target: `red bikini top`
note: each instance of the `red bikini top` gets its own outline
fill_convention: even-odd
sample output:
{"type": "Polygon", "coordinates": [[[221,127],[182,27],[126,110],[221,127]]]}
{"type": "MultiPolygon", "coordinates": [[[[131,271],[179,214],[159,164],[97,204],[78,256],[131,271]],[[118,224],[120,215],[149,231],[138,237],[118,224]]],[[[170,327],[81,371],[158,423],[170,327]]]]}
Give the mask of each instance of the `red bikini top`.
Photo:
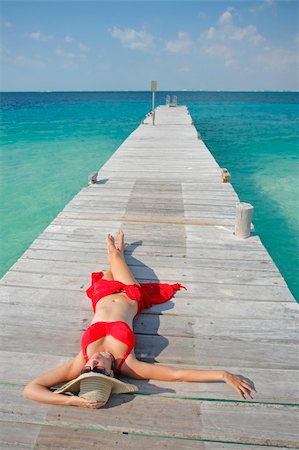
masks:
{"type": "Polygon", "coordinates": [[[110,335],[116,339],[127,345],[127,350],[122,359],[118,367],[118,371],[119,370],[133,349],[135,345],[135,336],[133,332],[129,326],[125,322],[121,321],[116,321],[112,322],[96,322],[89,326],[85,331],[82,336],[81,341],[81,345],[83,356],[86,362],[88,361],[87,349],[88,345],[95,341],[100,339],[105,336],[110,335]]]}

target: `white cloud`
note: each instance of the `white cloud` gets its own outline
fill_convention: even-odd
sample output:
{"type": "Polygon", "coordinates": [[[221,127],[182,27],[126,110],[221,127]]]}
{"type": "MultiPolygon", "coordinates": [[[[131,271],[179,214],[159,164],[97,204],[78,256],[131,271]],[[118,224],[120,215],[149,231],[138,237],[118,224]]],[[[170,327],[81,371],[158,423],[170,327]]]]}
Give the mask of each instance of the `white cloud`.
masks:
{"type": "Polygon", "coordinates": [[[207,31],[206,34],[206,38],[209,40],[214,38],[216,34],[216,29],[214,27],[210,27],[207,31]]]}
{"type": "Polygon", "coordinates": [[[271,8],[274,4],[273,0],[264,0],[260,2],[261,3],[255,6],[250,8],[249,11],[253,13],[254,13],[265,10],[266,9],[271,8]]]}
{"type": "Polygon", "coordinates": [[[57,57],[61,58],[62,62],[62,67],[66,69],[69,69],[78,67],[82,61],[84,61],[87,57],[86,53],[89,50],[88,47],[84,46],[85,50],[83,51],[79,51],[79,53],[75,51],[70,51],[62,47],[60,47],[56,48],[55,53],[57,57]]]}
{"type": "MultiPolygon", "coordinates": [[[[81,42],[76,42],[76,40],[72,37],[70,35],[66,35],[63,40],[63,43],[66,44],[73,44],[73,48],[72,46],[74,52],[77,50],[82,53],[87,53],[91,50],[90,49],[88,46],[81,42]]],[[[59,56],[63,56],[62,54],[64,51],[66,58],[68,53],[71,55],[73,55],[73,53],[66,51],[68,50],[63,49],[62,50],[61,47],[58,50],[59,56]]],[[[74,53],[74,57],[76,56],[74,53]]]]}
{"type": "Polygon", "coordinates": [[[39,57],[29,57],[22,55],[16,55],[12,60],[13,63],[20,66],[38,68],[45,67],[45,62],[39,57]]]}
{"type": "Polygon", "coordinates": [[[0,55],[4,57],[8,56],[10,55],[10,51],[5,48],[1,46],[0,49],[0,55]]]}
{"type": "Polygon", "coordinates": [[[252,25],[249,25],[249,26],[242,28],[236,28],[233,33],[231,37],[232,40],[242,40],[247,37],[255,33],[256,33],[256,26],[252,25]]]}
{"type": "Polygon", "coordinates": [[[60,57],[62,57],[66,59],[72,59],[76,58],[76,54],[65,49],[60,47],[59,47],[55,50],[55,54],[60,57]]]}
{"type": "Polygon", "coordinates": [[[225,66],[229,67],[230,66],[234,65],[237,63],[237,59],[235,55],[233,50],[224,44],[219,44],[215,43],[205,48],[205,52],[209,55],[219,57],[223,59],[224,59],[225,66]]]}
{"type": "Polygon", "coordinates": [[[255,25],[249,25],[249,26],[242,28],[234,27],[232,30],[232,34],[230,39],[239,41],[244,40],[246,40],[256,46],[266,41],[265,40],[261,34],[258,33],[257,28],[255,25]]]}
{"type": "Polygon", "coordinates": [[[236,13],[233,8],[228,8],[220,17],[218,21],[218,25],[213,30],[213,38],[218,38],[222,40],[244,41],[246,40],[252,44],[257,45],[266,40],[258,33],[256,25],[251,24],[245,27],[238,27],[234,22],[234,16],[236,13]]]}
{"type": "Polygon", "coordinates": [[[218,22],[219,24],[224,26],[231,25],[232,23],[232,12],[231,14],[232,9],[230,8],[228,8],[220,17],[218,20],[218,22]]]}
{"type": "Polygon", "coordinates": [[[225,66],[231,66],[237,64],[240,56],[246,54],[250,48],[258,47],[267,40],[258,32],[256,25],[250,24],[244,27],[239,27],[235,22],[238,17],[238,14],[234,8],[227,8],[219,17],[215,25],[210,27],[201,34],[202,49],[208,55],[223,59],[225,66]]]}
{"type": "Polygon", "coordinates": [[[2,24],[3,22],[3,27],[6,28],[12,28],[13,26],[13,24],[11,22],[7,21],[3,21],[2,24]]]}
{"type": "Polygon", "coordinates": [[[204,12],[200,10],[199,12],[198,10],[198,17],[201,19],[206,19],[207,18],[207,14],[204,12]]]}
{"type": "Polygon", "coordinates": [[[121,41],[122,46],[127,48],[140,50],[147,51],[153,47],[154,43],[154,37],[149,33],[144,30],[138,31],[131,28],[121,29],[114,26],[111,32],[112,37],[117,39],[121,41]]]}
{"type": "Polygon", "coordinates": [[[5,28],[8,29],[13,28],[13,24],[10,21],[6,20],[2,17],[1,19],[0,17],[0,26],[1,28],[5,28]]]}
{"type": "Polygon", "coordinates": [[[292,67],[298,67],[299,59],[299,54],[295,51],[286,49],[278,48],[264,47],[263,52],[255,57],[255,62],[261,65],[264,70],[268,70],[273,71],[273,70],[281,72],[292,67]]]}
{"type": "Polygon", "coordinates": [[[78,67],[78,65],[73,61],[65,61],[62,66],[65,69],[73,69],[78,67]]]}
{"type": "Polygon", "coordinates": [[[84,44],[80,42],[79,41],[78,46],[79,51],[85,53],[90,51],[90,48],[84,44]]]}
{"type": "Polygon", "coordinates": [[[184,64],[186,65],[182,65],[178,67],[177,68],[177,72],[184,73],[190,73],[192,70],[192,66],[188,64],[184,64]]]}
{"type": "Polygon", "coordinates": [[[29,33],[26,33],[25,36],[34,40],[42,41],[46,41],[52,38],[52,36],[46,35],[41,32],[42,31],[38,31],[40,30],[29,33]]]}
{"type": "Polygon", "coordinates": [[[65,35],[64,42],[64,43],[68,43],[67,44],[75,42],[74,41],[74,40],[71,36],[67,35],[66,37],[65,35]]]}
{"type": "Polygon", "coordinates": [[[2,60],[9,64],[10,64],[18,66],[34,68],[41,68],[46,66],[47,61],[42,57],[38,55],[34,55],[30,56],[20,54],[16,54],[7,49],[3,47],[0,47],[0,55],[2,60]]]}
{"type": "Polygon", "coordinates": [[[168,41],[165,44],[166,50],[171,53],[188,53],[193,45],[192,41],[189,36],[188,33],[184,32],[178,32],[178,37],[176,40],[168,41]]]}

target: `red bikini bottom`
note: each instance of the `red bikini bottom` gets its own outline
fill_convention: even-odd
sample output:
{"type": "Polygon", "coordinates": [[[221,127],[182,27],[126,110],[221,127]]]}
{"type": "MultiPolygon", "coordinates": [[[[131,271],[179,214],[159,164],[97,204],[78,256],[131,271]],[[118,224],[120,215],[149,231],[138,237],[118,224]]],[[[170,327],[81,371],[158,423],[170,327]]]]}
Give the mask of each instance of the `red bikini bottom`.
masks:
{"type": "Polygon", "coordinates": [[[124,293],[132,300],[136,301],[138,305],[138,314],[144,309],[149,308],[154,305],[164,303],[171,299],[175,292],[182,288],[187,289],[178,283],[173,284],[163,283],[143,283],[130,285],[126,285],[123,283],[116,280],[106,280],[103,276],[103,272],[94,272],[91,276],[91,285],[86,291],[87,296],[91,299],[94,312],[96,311],[97,302],[106,296],[116,293],[124,293]]]}

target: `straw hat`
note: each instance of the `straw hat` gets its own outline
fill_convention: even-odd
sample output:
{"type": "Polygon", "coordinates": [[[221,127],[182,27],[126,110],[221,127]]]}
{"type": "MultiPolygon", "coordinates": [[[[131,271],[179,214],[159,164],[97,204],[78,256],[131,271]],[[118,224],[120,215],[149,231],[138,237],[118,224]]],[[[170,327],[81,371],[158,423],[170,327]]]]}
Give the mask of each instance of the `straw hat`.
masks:
{"type": "Polygon", "coordinates": [[[111,393],[115,393],[116,394],[134,392],[138,390],[137,386],[123,382],[113,377],[110,377],[100,373],[88,372],[89,373],[82,374],[75,379],[70,381],[53,392],[58,394],[69,393],[77,395],[91,401],[100,401],[107,402],[111,393]]]}

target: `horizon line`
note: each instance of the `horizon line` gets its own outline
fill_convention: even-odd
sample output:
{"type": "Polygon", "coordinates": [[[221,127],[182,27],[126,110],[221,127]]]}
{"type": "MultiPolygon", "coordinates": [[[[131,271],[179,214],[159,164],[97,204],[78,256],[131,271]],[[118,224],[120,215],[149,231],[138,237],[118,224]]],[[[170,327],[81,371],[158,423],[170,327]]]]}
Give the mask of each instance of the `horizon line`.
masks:
{"type": "MultiPolygon", "coordinates": [[[[19,90],[14,90],[0,91],[0,94],[11,93],[104,93],[119,92],[117,93],[124,92],[122,93],[131,92],[139,92],[150,93],[153,91],[146,89],[148,90],[113,90],[110,89],[106,90],[23,90],[17,91],[19,90]]],[[[292,93],[299,93],[299,90],[269,90],[263,89],[241,90],[214,90],[206,89],[208,90],[198,89],[182,89],[184,90],[176,89],[169,89],[167,90],[157,90],[156,94],[160,93],[171,92],[180,92],[184,93],[193,92],[227,92],[231,93],[250,92],[256,93],[257,92],[269,92],[292,93]]]]}

